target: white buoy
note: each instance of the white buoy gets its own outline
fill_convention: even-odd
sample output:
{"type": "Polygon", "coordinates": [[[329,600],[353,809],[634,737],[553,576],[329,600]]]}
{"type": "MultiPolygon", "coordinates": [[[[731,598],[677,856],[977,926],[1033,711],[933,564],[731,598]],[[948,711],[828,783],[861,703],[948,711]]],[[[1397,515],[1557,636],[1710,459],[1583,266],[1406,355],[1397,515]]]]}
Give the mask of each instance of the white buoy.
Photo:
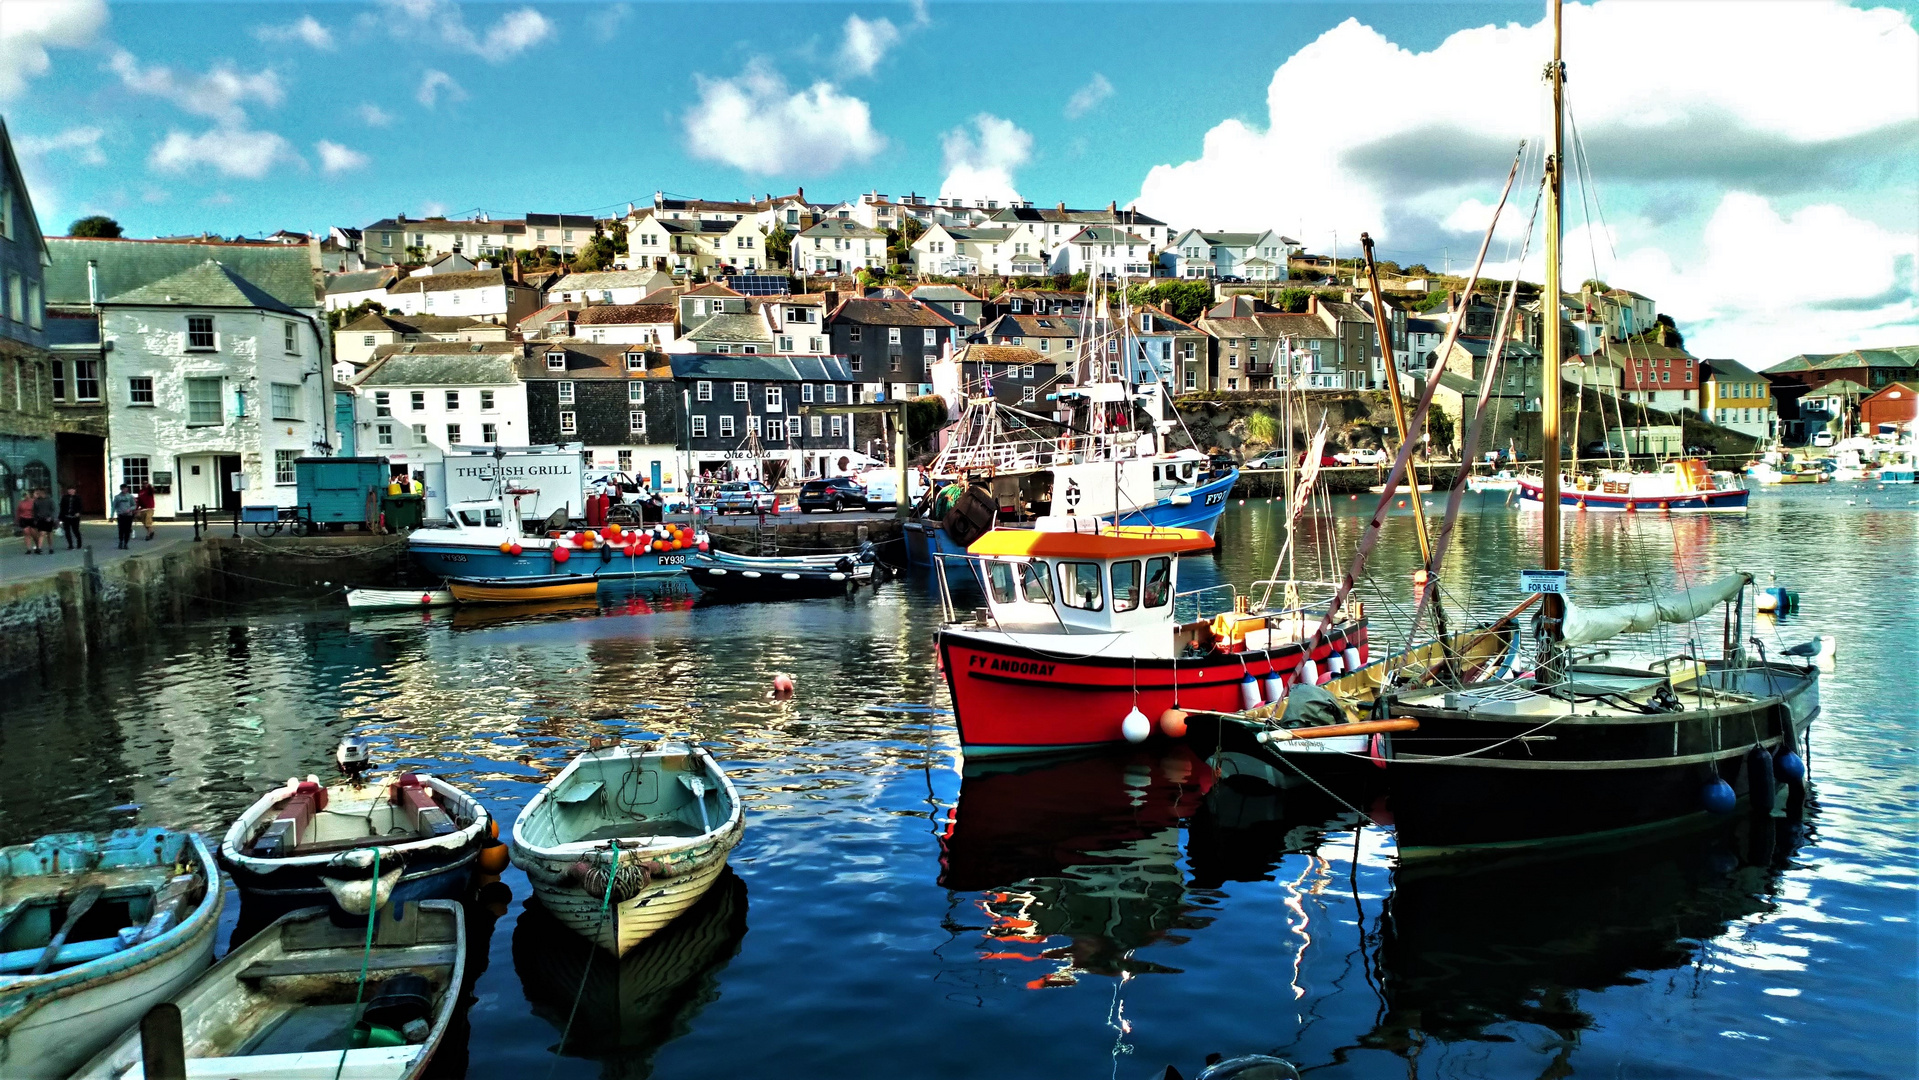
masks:
{"type": "Polygon", "coordinates": [[[1349,645],[1343,651],[1344,660],[1348,671],[1355,671],[1364,666],[1358,647],[1349,645]]]}
{"type": "Polygon", "coordinates": [[[1329,677],[1335,678],[1343,674],[1345,669],[1343,652],[1334,650],[1328,653],[1327,668],[1329,677]]]}
{"type": "Polygon", "coordinates": [[[1259,686],[1249,671],[1245,673],[1239,683],[1241,706],[1243,710],[1250,710],[1258,707],[1261,703],[1261,696],[1259,686]]]}
{"type": "Polygon", "coordinates": [[[1284,683],[1282,674],[1276,669],[1269,672],[1262,681],[1263,696],[1265,703],[1270,704],[1278,702],[1284,694],[1284,683]]]}
{"type": "Polygon", "coordinates": [[[1303,681],[1308,684],[1317,685],[1320,681],[1318,666],[1313,660],[1307,659],[1304,664],[1303,681]]]}
{"type": "Polygon", "coordinates": [[[1148,718],[1135,705],[1122,721],[1122,734],[1128,743],[1137,744],[1143,742],[1151,733],[1152,725],[1148,718]]]}

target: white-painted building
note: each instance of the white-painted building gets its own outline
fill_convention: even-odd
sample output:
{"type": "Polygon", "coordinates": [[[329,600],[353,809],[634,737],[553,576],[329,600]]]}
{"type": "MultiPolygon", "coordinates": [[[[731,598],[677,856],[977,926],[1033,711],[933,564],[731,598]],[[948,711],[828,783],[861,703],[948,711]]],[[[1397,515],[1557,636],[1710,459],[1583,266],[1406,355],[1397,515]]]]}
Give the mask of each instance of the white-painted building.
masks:
{"type": "MultiPolygon", "coordinates": [[[[295,459],[331,452],[331,368],[318,305],[307,283],[306,305],[295,307],[222,263],[209,260],[99,301],[103,342],[111,357],[108,414],[109,485],[154,483],[157,516],[185,515],[197,506],[295,505],[295,459]]],[[[289,281],[307,275],[307,252],[290,248],[289,281]]],[[[98,257],[109,260],[119,253],[103,250],[98,257]]]]}
{"type": "Polygon", "coordinates": [[[676,306],[670,303],[634,304],[595,304],[578,311],[575,321],[574,335],[585,342],[599,344],[627,344],[648,346],[654,350],[661,350],[674,343],[678,338],[676,306]]]}
{"type": "Polygon", "coordinates": [[[749,308],[757,307],[775,341],[775,350],[781,354],[824,355],[830,353],[830,338],[826,329],[826,320],[837,303],[837,294],[827,293],[747,298],[749,308]]]}
{"type": "Polygon", "coordinates": [[[1069,274],[1085,273],[1118,279],[1147,278],[1152,277],[1158,252],[1145,238],[1129,231],[1107,226],[1089,226],[1079,230],[1053,251],[1049,272],[1069,274]]]}
{"type": "MultiPolygon", "coordinates": [[[[1010,228],[971,228],[935,224],[919,237],[911,247],[914,272],[921,276],[931,275],[965,277],[983,273],[1010,274],[1007,265],[1016,245],[1013,239],[1015,230],[1010,228]]],[[[1034,254],[1030,241],[1017,242],[1019,254],[1034,254]]]]}
{"type": "Polygon", "coordinates": [[[363,456],[379,456],[435,477],[449,446],[530,445],[527,395],[515,369],[525,350],[520,343],[423,342],[378,347],[371,363],[353,381],[357,451],[363,456]]]}
{"type": "Polygon", "coordinates": [[[672,287],[675,283],[671,274],[657,269],[570,272],[546,288],[545,303],[569,303],[626,305],[637,304],[649,294],[660,289],[672,287]]]}
{"type": "Polygon", "coordinates": [[[1180,278],[1235,278],[1246,281],[1283,281],[1289,278],[1289,259],[1300,247],[1299,243],[1272,230],[1260,232],[1217,232],[1189,229],[1177,235],[1167,247],[1165,262],[1171,275],[1180,278]]]}
{"type": "Polygon", "coordinates": [[[622,266],[636,270],[661,269],[677,275],[694,274],[715,275],[730,267],[749,274],[768,265],[763,237],[751,214],[734,218],[670,217],[660,212],[646,211],[628,223],[626,255],[620,260],[622,266]]]}
{"type": "Polygon", "coordinates": [[[887,234],[848,218],[829,218],[797,234],[792,243],[791,254],[794,268],[816,274],[847,274],[859,269],[884,268],[887,261],[887,234]]]}
{"type": "Polygon", "coordinates": [[[399,316],[419,315],[460,316],[512,326],[541,307],[538,289],[507,277],[506,270],[496,268],[461,272],[412,275],[395,281],[387,288],[383,302],[388,313],[399,316]]]}

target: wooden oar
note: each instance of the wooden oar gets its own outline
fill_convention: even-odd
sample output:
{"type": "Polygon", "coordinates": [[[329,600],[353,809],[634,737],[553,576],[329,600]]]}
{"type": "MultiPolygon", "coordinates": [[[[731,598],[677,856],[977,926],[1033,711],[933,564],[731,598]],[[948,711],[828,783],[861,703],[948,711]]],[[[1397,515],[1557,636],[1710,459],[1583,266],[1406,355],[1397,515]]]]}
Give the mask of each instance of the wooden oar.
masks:
{"type": "Polygon", "coordinates": [[[80,918],[85,915],[103,894],[105,888],[98,884],[90,884],[81,889],[69,906],[64,920],[31,973],[35,976],[43,974],[50,968],[67,937],[80,918]]]}
{"type": "Polygon", "coordinates": [[[1272,729],[1257,736],[1257,741],[1265,742],[1299,740],[1417,730],[1420,725],[1417,720],[1409,718],[1400,718],[1375,721],[1365,721],[1334,725],[1272,729]]]}

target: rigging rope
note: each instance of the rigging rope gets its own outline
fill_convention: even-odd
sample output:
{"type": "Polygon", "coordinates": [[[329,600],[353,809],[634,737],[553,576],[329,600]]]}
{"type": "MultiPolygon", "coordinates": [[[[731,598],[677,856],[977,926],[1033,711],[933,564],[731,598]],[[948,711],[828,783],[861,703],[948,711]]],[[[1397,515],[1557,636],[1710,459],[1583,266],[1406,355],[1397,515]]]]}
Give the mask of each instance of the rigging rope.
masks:
{"type": "MultiPolygon", "coordinates": [[[[369,848],[373,853],[372,874],[370,882],[368,923],[353,1009],[346,1042],[342,1049],[333,1080],[339,1080],[361,1018],[361,1010],[370,962],[370,955],[379,908],[379,870],[381,854],[380,847],[369,848]]],[[[455,991],[450,987],[448,993],[455,991]]]]}

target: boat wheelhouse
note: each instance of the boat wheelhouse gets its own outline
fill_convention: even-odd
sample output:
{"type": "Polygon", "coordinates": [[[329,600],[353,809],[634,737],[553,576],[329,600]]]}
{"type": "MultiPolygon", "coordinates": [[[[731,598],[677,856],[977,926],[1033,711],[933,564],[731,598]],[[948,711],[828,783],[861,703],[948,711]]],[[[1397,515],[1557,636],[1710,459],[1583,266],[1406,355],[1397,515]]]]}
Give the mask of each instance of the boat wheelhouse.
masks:
{"type": "Polygon", "coordinates": [[[1038,753],[1143,740],[1150,732],[1149,719],[1173,709],[1224,711],[1244,707],[1243,685],[1250,680],[1276,697],[1302,671],[1334,673],[1366,663],[1367,633],[1363,616],[1343,619],[1314,643],[1312,666],[1301,663],[1325,612],[1299,607],[1255,613],[1242,597],[1214,619],[1199,618],[1198,594],[1232,587],[1178,593],[1178,555],[1211,548],[1213,539],[1201,530],[1112,525],[1092,519],[1045,517],[1031,529],[995,528],[972,544],[966,556],[941,558],[965,563],[987,600],[968,620],[957,619],[945,573],[937,575],[948,616],[936,642],[953,700],[962,747],[971,755],[1038,753]],[[1193,618],[1182,623],[1176,611],[1186,599],[1193,618]]]}

